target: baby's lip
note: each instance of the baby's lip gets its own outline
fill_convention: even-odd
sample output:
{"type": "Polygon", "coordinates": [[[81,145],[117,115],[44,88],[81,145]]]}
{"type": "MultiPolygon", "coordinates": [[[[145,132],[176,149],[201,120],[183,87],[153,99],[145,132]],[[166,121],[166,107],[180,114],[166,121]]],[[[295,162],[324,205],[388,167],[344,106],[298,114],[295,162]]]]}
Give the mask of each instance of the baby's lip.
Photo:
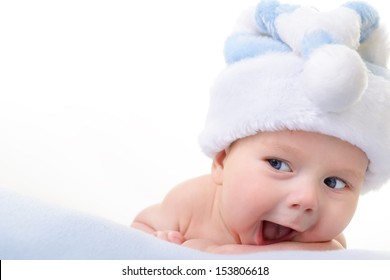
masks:
{"type": "Polygon", "coordinates": [[[291,240],[297,233],[297,231],[290,227],[269,221],[263,220],[265,221],[262,221],[259,227],[258,234],[258,245],[267,245],[291,240]]]}

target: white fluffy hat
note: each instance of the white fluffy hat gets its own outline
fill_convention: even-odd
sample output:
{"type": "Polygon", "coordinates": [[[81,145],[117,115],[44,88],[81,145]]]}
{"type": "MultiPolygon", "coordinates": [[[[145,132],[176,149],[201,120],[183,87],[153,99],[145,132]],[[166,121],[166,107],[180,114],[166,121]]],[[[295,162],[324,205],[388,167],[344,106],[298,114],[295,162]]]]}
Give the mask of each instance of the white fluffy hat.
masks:
{"type": "Polygon", "coordinates": [[[238,139],[253,135],[261,131],[275,131],[284,129],[316,132],[337,137],[357,146],[366,153],[370,161],[362,193],[381,187],[390,177],[390,74],[386,68],[388,55],[387,33],[379,24],[378,13],[364,2],[350,2],[330,12],[320,12],[312,8],[284,5],[268,0],[249,10],[240,19],[236,30],[227,40],[225,46],[225,56],[228,66],[217,78],[211,90],[210,105],[205,127],[199,139],[202,149],[208,156],[212,157],[238,139]]]}

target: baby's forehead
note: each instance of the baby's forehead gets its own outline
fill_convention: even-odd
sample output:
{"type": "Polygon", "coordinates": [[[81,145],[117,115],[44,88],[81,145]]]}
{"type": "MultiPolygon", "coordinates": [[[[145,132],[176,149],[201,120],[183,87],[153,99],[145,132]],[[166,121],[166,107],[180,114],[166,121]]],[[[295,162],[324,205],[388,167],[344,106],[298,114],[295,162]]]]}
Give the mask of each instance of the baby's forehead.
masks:
{"type": "Polygon", "coordinates": [[[281,129],[283,130],[267,131],[262,131],[258,132],[254,135],[250,136],[258,139],[264,142],[271,144],[275,142],[287,142],[298,141],[298,143],[304,143],[305,141],[316,140],[320,141],[324,143],[338,143],[346,145],[350,145],[354,146],[354,145],[344,140],[334,136],[314,131],[297,130],[281,129]]]}
{"type": "Polygon", "coordinates": [[[312,131],[281,129],[283,130],[269,131],[260,131],[253,135],[245,138],[252,138],[257,141],[259,141],[272,145],[280,142],[293,143],[297,142],[297,144],[316,139],[317,140],[326,143],[339,142],[351,144],[339,138],[321,133],[312,131]]]}
{"type": "Polygon", "coordinates": [[[260,147],[264,149],[271,149],[283,151],[287,153],[294,153],[320,155],[322,154],[323,159],[339,158],[348,159],[361,158],[368,162],[368,159],[366,155],[361,149],[350,143],[339,138],[332,136],[316,132],[304,131],[282,130],[278,131],[261,132],[242,140],[248,142],[248,145],[252,145],[252,148],[260,147]]]}

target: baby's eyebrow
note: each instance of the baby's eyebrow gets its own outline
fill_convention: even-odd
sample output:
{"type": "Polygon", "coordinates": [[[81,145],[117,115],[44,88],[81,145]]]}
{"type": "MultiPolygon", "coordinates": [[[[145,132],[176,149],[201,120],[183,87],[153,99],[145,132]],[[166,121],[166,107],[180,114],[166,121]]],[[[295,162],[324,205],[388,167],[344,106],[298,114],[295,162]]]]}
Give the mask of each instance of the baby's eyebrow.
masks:
{"type": "Polygon", "coordinates": [[[370,162],[368,159],[367,166],[364,170],[353,169],[349,168],[341,169],[341,171],[357,180],[364,180],[367,173],[369,169],[369,166],[370,162]]]}
{"type": "Polygon", "coordinates": [[[288,145],[280,143],[278,143],[272,142],[274,143],[269,143],[268,146],[269,148],[277,150],[280,150],[287,153],[296,154],[301,154],[302,152],[303,151],[299,148],[298,148],[288,145]]]}
{"type": "Polygon", "coordinates": [[[366,172],[366,169],[365,172],[359,172],[358,170],[350,169],[344,169],[340,171],[341,173],[346,175],[347,176],[354,178],[356,180],[361,181],[359,180],[364,180],[366,172]]]}

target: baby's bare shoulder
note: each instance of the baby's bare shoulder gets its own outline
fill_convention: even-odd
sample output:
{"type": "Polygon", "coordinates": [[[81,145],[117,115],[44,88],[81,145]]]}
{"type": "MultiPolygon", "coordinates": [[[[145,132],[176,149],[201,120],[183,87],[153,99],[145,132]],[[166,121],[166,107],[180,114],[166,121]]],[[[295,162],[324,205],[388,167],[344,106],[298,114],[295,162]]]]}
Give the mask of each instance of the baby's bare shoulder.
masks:
{"type": "Polygon", "coordinates": [[[211,176],[207,175],[193,178],[183,182],[174,187],[166,196],[163,201],[163,205],[170,206],[179,207],[180,209],[185,208],[196,206],[202,206],[198,204],[206,202],[207,198],[211,197],[214,190],[212,183],[211,176]]]}
{"type": "Polygon", "coordinates": [[[210,184],[211,180],[208,175],[198,177],[182,182],[169,191],[161,203],[149,207],[143,210],[136,218],[133,225],[137,225],[137,227],[146,231],[167,230],[185,231],[194,216],[198,216],[200,210],[204,209],[205,204],[209,202],[210,193],[207,193],[213,188],[210,184]]]}
{"type": "Polygon", "coordinates": [[[172,189],[171,192],[179,192],[177,193],[183,192],[186,194],[196,194],[208,191],[212,188],[212,182],[211,175],[204,175],[202,176],[196,177],[185,181],[179,184],[172,189]]]}
{"type": "Polygon", "coordinates": [[[197,177],[181,183],[172,189],[165,198],[162,204],[165,207],[169,208],[172,212],[179,213],[178,217],[179,229],[185,236],[194,225],[199,223],[199,221],[205,222],[206,218],[210,216],[210,210],[213,204],[215,192],[215,185],[214,185],[210,175],[204,175],[206,176],[197,177]]]}

